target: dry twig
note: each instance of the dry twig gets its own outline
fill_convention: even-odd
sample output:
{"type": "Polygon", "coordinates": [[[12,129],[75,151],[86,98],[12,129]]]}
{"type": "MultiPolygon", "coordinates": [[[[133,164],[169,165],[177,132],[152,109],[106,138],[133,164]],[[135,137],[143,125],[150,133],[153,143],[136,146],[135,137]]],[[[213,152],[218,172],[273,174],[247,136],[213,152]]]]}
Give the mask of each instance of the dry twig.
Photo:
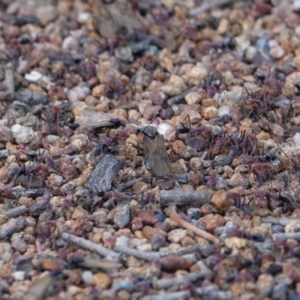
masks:
{"type": "Polygon", "coordinates": [[[7,66],[5,68],[5,83],[7,91],[10,95],[14,95],[15,93],[15,87],[14,74],[14,70],[12,64],[7,64],[7,66]]]}
{"type": "Polygon", "coordinates": [[[188,191],[180,189],[175,189],[177,190],[162,190],[160,193],[160,205],[164,207],[172,205],[181,206],[193,205],[194,206],[200,206],[204,204],[209,203],[212,196],[212,192],[210,190],[194,191],[188,191]]]}
{"type": "Polygon", "coordinates": [[[195,17],[199,14],[205,12],[218,6],[220,6],[224,5],[229,4],[232,2],[237,1],[235,0],[215,0],[217,1],[210,2],[206,4],[200,6],[192,9],[189,12],[189,16],[191,17],[195,17]]]}
{"type": "Polygon", "coordinates": [[[299,223],[300,225],[300,220],[288,218],[280,218],[266,217],[262,217],[261,220],[264,223],[278,224],[284,226],[285,226],[293,222],[299,223]]]}
{"type": "Polygon", "coordinates": [[[24,205],[17,207],[9,210],[5,212],[5,216],[8,218],[18,217],[19,216],[28,212],[28,208],[24,205]]]}
{"type": "Polygon", "coordinates": [[[294,233],[281,233],[273,234],[272,236],[273,240],[281,239],[284,240],[288,239],[292,239],[300,241],[300,232],[296,232],[294,233]]]}
{"type": "Polygon", "coordinates": [[[166,289],[174,285],[175,284],[186,284],[197,280],[206,278],[207,272],[207,271],[202,272],[202,271],[198,272],[191,273],[181,277],[171,278],[157,280],[157,278],[152,279],[152,283],[153,287],[160,290],[161,289],[166,289]]]}
{"type": "Polygon", "coordinates": [[[120,256],[121,255],[109,249],[90,241],[76,236],[65,232],[60,236],[66,241],[71,242],[75,244],[80,247],[87,249],[93,252],[95,252],[109,260],[119,261],[120,256]]]}
{"type": "Polygon", "coordinates": [[[156,260],[169,255],[183,255],[195,252],[199,249],[199,248],[200,247],[197,245],[193,246],[179,249],[174,251],[158,252],[144,252],[133,249],[128,248],[124,248],[120,246],[115,246],[114,250],[123,254],[125,254],[133,256],[147,261],[151,261],[156,260]]]}
{"type": "Polygon", "coordinates": [[[183,227],[193,232],[201,237],[210,241],[218,245],[220,242],[220,240],[216,237],[209,233],[200,229],[193,225],[185,221],[179,216],[175,210],[173,210],[170,214],[170,219],[177,223],[178,225],[183,227]]]}
{"type": "Polygon", "coordinates": [[[6,223],[0,227],[0,240],[3,239],[5,239],[9,237],[16,232],[18,232],[22,230],[27,226],[27,222],[25,217],[21,216],[20,216],[16,219],[11,219],[6,223]]]}

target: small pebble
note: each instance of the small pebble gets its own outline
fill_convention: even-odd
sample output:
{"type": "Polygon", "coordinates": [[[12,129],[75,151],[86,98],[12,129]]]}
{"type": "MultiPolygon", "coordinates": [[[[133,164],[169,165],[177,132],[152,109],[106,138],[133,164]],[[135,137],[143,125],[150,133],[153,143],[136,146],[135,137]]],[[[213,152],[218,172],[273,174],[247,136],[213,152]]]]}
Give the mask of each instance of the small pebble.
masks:
{"type": "Polygon", "coordinates": [[[18,124],[14,124],[11,129],[13,136],[18,144],[24,144],[29,143],[33,134],[33,129],[30,127],[26,127],[18,124]]]}
{"type": "Polygon", "coordinates": [[[166,238],[161,234],[155,234],[151,239],[151,244],[154,251],[156,251],[160,248],[165,247],[167,245],[166,240],[166,238]]]}
{"type": "Polygon", "coordinates": [[[154,216],[158,219],[159,222],[164,222],[166,220],[166,216],[162,213],[159,213],[154,216]]]}
{"type": "Polygon", "coordinates": [[[129,63],[133,62],[134,59],[131,48],[130,46],[126,46],[124,47],[118,47],[114,52],[116,57],[120,59],[122,61],[129,63]]]}
{"type": "Polygon", "coordinates": [[[84,283],[84,284],[88,285],[92,283],[93,281],[93,273],[90,271],[83,271],[82,275],[82,279],[84,283]]]}
{"type": "Polygon", "coordinates": [[[12,277],[17,281],[23,281],[25,278],[25,272],[23,271],[17,271],[13,273],[12,272],[12,277]]]}
{"type": "Polygon", "coordinates": [[[193,221],[193,219],[198,220],[201,216],[202,218],[202,214],[200,210],[195,208],[190,208],[187,210],[187,214],[193,221]]]}
{"type": "Polygon", "coordinates": [[[123,228],[128,225],[128,224],[130,220],[130,206],[127,204],[125,204],[118,208],[117,209],[114,217],[114,221],[116,225],[120,228],[123,228]]]}
{"type": "Polygon", "coordinates": [[[293,136],[293,140],[296,146],[300,146],[300,133],[298,132],[293,136]]]}

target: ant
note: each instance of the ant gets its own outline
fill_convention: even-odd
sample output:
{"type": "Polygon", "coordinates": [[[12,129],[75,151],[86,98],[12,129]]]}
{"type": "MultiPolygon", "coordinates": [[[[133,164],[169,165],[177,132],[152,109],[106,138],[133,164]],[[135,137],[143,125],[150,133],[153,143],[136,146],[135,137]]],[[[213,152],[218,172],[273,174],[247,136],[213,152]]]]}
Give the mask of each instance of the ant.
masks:
{"type": "Polygon", "coordinates": [[[35,151],[31,151],[25,152],[21,150],[14,154],[15,158],[10,161],[7,167],[9,167],[14,161],[18,163],[18,167],[14,167],[9,170],[7,174],[5,179],[5,183],[10,183],[11,181],[13,186],[17,182],[28,188],[30,188],[33,179],[38,188],[41,184],[39,179],[41,178],[43,182],[49,174],[49,170],[48,166],[55,163],[54,162],[51,157],[48,157],[43,155],[39,155],[35,151]],[[25,179],[28,175],[30,178],[29,182],[25,179]],[[41,163],[44,161],[46,163],[41,163]]]}
{"type": "Polygon", "coordinates": [[[236,44],[233,36],[231,37],[227,37],[221,41],[213,42],[206,43],[202,45],[202,49],[204,52],[208,52],[209,51],[213,53],[222,53],[226,50],[234,50],[236,46],[236,44]]]}
{"type": "Polygon", "coordinates": [[[61,108],[57,106],[52,106],[54,107],[44,109],[41,117],[44,121],[45,122],[42,127],[41,132],[44,134],[59,134],[59,115],[61,112],[61,108]]]}
{"type": "Polygon", "coordinates": [[[111,75],[109,75],[106,83],[110,90],[111,91],[107,90],[105,94],[109,97],[110,96],[114,99],[119,99],[124,95],[130,90],[130,81],[127,77],[123,76],[120,78],[119,79],[111,75]],[[112,93],[112,95],[110,95],[108,94],[112,93]]]}
{"type": "Polygon", "coordinates": [[[244,154],[247,153],[251,153],[251,155],[254,153],[256,148],[258,144],[258,141],[255,135],[250,133],[246,133],[245,131],[241,132],[235,133],[231,135],[228,135],[229,140],[230,138],[231,143],[233,146],[237,146],[239,150],[242,149],[244,154]]]}
{"type": "Polygon", "coordinates": [[[177,125],[175,129],[176,133],[176,137],[178,138],[180,134],[189,134],[190,137],[191,133],[191,125],[190,116],[187,114],[185,118],[184,117],[183,122],[181,122],[177,125]],[[187,126],[186,124],[187,122],[187,126]]]}

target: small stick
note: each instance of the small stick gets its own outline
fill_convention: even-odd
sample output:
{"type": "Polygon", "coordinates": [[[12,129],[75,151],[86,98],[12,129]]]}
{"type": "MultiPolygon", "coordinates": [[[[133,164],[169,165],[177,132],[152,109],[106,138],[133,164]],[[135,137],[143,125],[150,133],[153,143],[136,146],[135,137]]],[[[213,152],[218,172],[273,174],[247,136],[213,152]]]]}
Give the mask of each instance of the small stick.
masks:
{"type": "Polygon", "coordinates": [[[121,252],[120,253],[129,255],[142,259],[146,261],[151,261],[159,259],[165,256],[172,255],[183,255],[195,252],[199,249],[199,248],[200,247],[197,245],[184,248],[182,248],[174,251],[156,252],[147,252],[139,251],[134,249],[126,248],[119,246],[117,246],[113,249],[117,252],[121,252]]]}
{"type": "Polygon", "coordinates": [[[280,218],[266,217],[262,217],[261,220],[264,223],[278,224],[284,226],[285,226],[291,223],[291,222],[295,222],[299,224],[300,224],[300,220],[287,218],[280,218]]]}
{"type": "Polygon", "coordinates": [[[204,204],[209,203],[212,196],[212,192],[209,190],[193,191],[189,191],[181,189],[177,189],[175,190],[162,190],[160,193],[160,205],[164,207],[167,206],[173,205],[184,206],[191,205],[195,206],[200,206],[204,204]]]}
{"type": "Polygon", "coordinates": [[[170,219],[175,222],[180,226],[185,228],[193,232],[201,237],[210,241],[218,245],[220,242],[220,240],[218,238],[211,234],[189,223],[185,221],[179,216],[175,210],[173,210],[170,214],[170,219]]]}
{"type": "Polygon", "coordinates": [[[180,292],[167,293],[163,293],[155,295],[150,295],[142,297],[141,300],[173,300],[182,299],[186,299],[191,296],[191,295],[190,291],[178,291],[180,292]]]}
{"type": "Polygon", "coordinates": [[[22,189],[18,188],[16,189],[12,189],[12,191],[11,192],[14,198],[19,198],[23,196],[30,198],[36,198],[42,196],[47,190],[44,188],[31,189],[27,190],[28,189],[22,189]]]}
{"type": "Polygon", "coordinates": [[[195,272],[193,273],[187,274],[181,277],[170,278],[157,280],[157,278],[153,278],[152,282],[152,286],[156,289],[166,289],[174,285],[175,284],[186,284],[197,280],[206,278],[207,271],[199,271],[199,272],[195,272]]]}
{"type": "Polygon", "coordinates": [[[291,239],[298,240],[299,242],[300,238],[300,232],[295,232],[297,233],[281,233],[273,234],[272,236],[273,240],[280,239],[291,239]]]}
{"type": "Polygon", "coordinates": [[[178,104],[183,100],[185,96],[191,92],[196,91],[199,87],[199,85],[195,86],[193,86],[193,87],[187,90],[181,94],[170,98],[167,100],[167,104],[170,106],[174,104],[178,104]]]}
{"type": "Polygon", "coordinates": [[[3,239],[5,239],[9,237],[13,234],[22,230],[27,226],[27,221],[25,217],[21,216],[20,216],[16,219],[11,219],[6,223],[1,226],[0,227],[0,240],[3,239]]]}
{"type": "Polygon", "coordinates": [[[122,191],[125,189],[126,189],[130,187],[134,184],[138,182],[142,182],[142,181],[146,182],[150,182],[151,180],[151,178],[147,177],[141,177],[137,178],[125,183],[118,184],[115,186],[117,190],[121,192],[122,191]]]}
{"type": "Polygon", "coordinates": [[[20,206],[19,206],[15,208],[11,209],[7,211],[6,211],[4,215],[8,218],[12,218],[17,217],[24,214],[28,212],[28,208],[24,205],[20,206]]]}
{"type": "Polygon", "coordinates": [[[211,2],[192,9],[189,12],[189,16],[191,17],[195,17],[199,14],[205,12],[218,6],[226,5],[227,4],[231,4],[229,3],[236,1],[234,0],[218,0],[211,2]]]}
{"type": "Polygon", "coordinates": [[[10,95],[14,95],[15,93],[15,86],[14,75],[14,71],[13,67],[11,63],[10,63],[6,65],[5,70],[5,83],[7,91],[10,95]]]}
{"type": "Polygon", "coordinates": [[[120,258],[120,254],[113,251],[107,248],[97,244],[93,242],[71,234],[65,232],[60,236],[66,241],[71,242],[75,244],[80,247],[84,248],[93,252],[95,252],[109,260],[118,261],[120,258]]]}

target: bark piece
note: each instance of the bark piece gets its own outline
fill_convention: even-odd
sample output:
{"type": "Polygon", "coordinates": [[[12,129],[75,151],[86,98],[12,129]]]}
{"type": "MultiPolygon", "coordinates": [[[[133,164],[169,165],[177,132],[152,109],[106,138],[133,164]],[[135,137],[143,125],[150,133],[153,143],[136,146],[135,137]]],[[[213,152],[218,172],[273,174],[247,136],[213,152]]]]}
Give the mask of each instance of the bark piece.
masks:
{"type": "Polygon", "coordinates": [[[110,191],[112,187],[112,183],[116,176],[119,170],[123,167],[124,163],[124,161],[119,159],[113,155],[109,154],[106,154],[97,165],[95,169],[92,173],[86,185],[86,187],[90,189],[95,193],[106,192],[110,191]]]}
{"type": "Polygon", "coordinates": [[[166,191],[161,191],[160,194],[160,203],[162,207],[173,205],[185,206],[187,205],[200,206],[204,204],[209,203],[212,196],[212,192],[208,190],[196,191],[189,191],[178,189],[174,190],[166,191]]]}

